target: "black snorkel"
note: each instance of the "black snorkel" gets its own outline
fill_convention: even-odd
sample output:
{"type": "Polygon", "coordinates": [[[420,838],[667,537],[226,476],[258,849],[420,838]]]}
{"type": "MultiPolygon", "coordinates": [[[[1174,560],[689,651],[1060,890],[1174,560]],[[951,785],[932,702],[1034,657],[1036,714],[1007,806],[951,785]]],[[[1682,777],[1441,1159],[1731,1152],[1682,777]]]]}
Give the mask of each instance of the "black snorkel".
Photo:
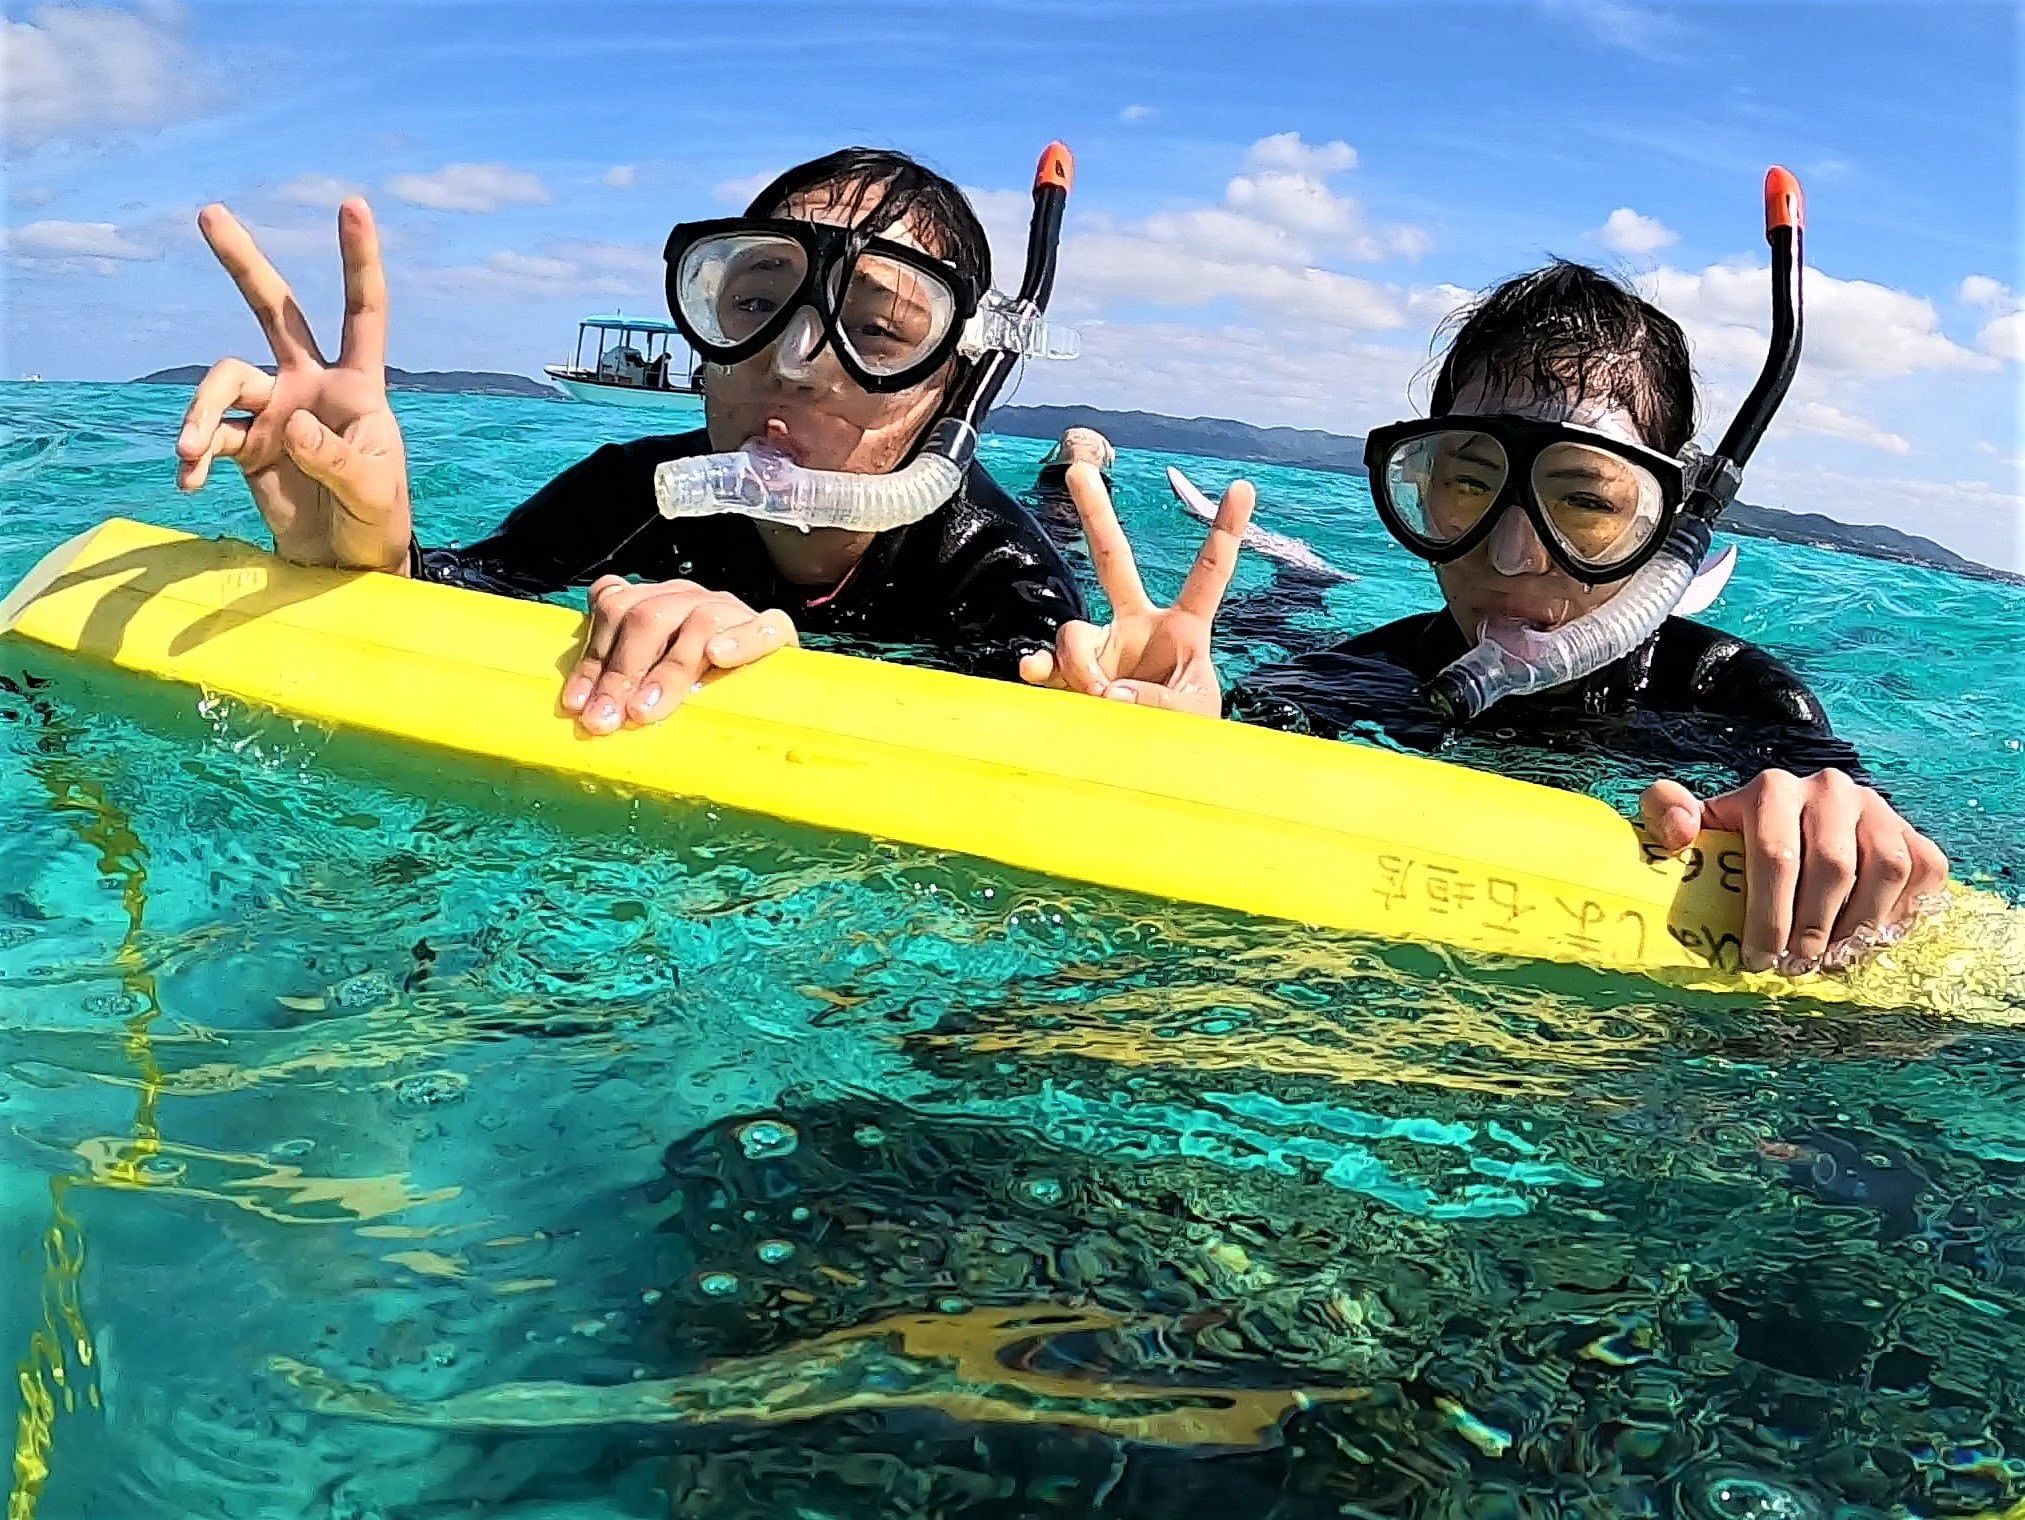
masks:
{"type": "MultiPolygon", "coordinates": [[[[1033,187],[1033,209],[1028,230],[1023,277],[1014,299],[1037,319],[1049,305],[1057,270],[1061,229],[1074,172],[1073,155],[1063,142],[1051,142],[1039,159],[1033,187]]],[[[978,360],[925,438],[920,452],[937,454],[966,469],[974,456],[985,418],[1022,355],[1009,349],[993,348],[978,360]]]]}
{"type": "Polygon", "coordinates": [[[1424,695],[1437,714],[1453,723],[1466,723],[1506,696],[1556,687],[1582,678],[1630,653],[1654,634],[1677,605],[1710,549],[1715,524],[1739,491],[1742,472],[1791,385],[1801,355],[1804,203],[1799,182],[1788,170],[1774,166],[1765,180],[1766,236],[1771,249],[1773,324],[1767,358],[1757,379],[1713,453],[1693,459],[1682,504],[1660,549],[1605,605],[1550,632],[1522,634],[1516,647],[1487,637],[1430,682],[1424,695]]]}

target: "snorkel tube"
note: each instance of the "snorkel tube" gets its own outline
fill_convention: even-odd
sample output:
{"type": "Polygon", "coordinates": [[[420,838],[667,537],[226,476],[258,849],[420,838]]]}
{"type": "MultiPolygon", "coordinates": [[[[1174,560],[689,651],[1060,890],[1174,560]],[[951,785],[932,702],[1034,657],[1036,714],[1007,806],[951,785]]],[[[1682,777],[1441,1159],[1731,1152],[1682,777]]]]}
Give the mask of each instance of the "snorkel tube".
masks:
{"type": "MultiPolygon", "coordinates": [[[[734,513],[807,531],[818,526],[874,533],[908,525],[926,517],[955,496],[975,455],[983,420],[1023,352],[1011,347],[993,347],[973,362],[971,371],[928,432],[913,460],[897,471],[881,475],[805,469],[781,453],[755,448],[666,462],[655,469],[655,492],[660,514],[667,519],[734,513]]],[[[1011,313],[993,312],[999,331],[1043,332],[1040,316],[1050,299],[1055,278],[1063,214],[1073,178],[1073,156],[1064,144],[1054,141],[1042,154],[1036,174],[1024,273],[1011,313]]]]}
{"type": "Polygon", "coordinates": [[[1790,171],[1774,166],[1765,180],[1766,236],[1771,249],[1773,323],[1768,356],[1757,379],[1714,453],[1695,460],[1682,506],[1661,549],[1604,605],[1547,633],[1525,630],[1499,638],[1483,637],[1473,649],[1434,678],[1425,694],[1442,718],[1459,723],[1469,721],[1503,698],[1559,686],[1582,678],[1630,653],[1654,634],[1682,600],[1710,548],[1716,521],[1737,495],[1742,472],[1790,386],[1801,354],[1804,208],[1801,187],[1790,171]]]}

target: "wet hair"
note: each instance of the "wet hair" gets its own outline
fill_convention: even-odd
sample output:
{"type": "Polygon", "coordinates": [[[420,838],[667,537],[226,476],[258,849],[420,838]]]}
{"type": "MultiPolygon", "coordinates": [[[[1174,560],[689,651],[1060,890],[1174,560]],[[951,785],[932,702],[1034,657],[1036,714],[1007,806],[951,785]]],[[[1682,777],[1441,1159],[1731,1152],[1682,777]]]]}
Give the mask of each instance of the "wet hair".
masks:
{"type": "Polygon", "coordinates": [[[1429,413],[1437,417],[1451,410],[1459,388],[1476,378],[1495,386],[1546,392],[1574,391],[1624,408],[1650,447],[1677,455],[1695,434],[1696,398],[1687,341],[1679,324],[1620,281],[1590,266],[1559,259],[1498,285],[1442,324],[1450,339],[1433,388],[1429,413]]]}
{"type": "Polygon", "coordinates": [[[853,225],[869,235],[881,234],[911,219],[919,240],[929,252],[948,261],[976,281],[980,291],[991,284],[990,248],[985,230],[965,195],[952,181],[898,151],[849,146],[785,170],[752,198],[745,214],[752,217],[779,216],[791,201],[827,189],[852,186],[848,207],[853,225]]]}

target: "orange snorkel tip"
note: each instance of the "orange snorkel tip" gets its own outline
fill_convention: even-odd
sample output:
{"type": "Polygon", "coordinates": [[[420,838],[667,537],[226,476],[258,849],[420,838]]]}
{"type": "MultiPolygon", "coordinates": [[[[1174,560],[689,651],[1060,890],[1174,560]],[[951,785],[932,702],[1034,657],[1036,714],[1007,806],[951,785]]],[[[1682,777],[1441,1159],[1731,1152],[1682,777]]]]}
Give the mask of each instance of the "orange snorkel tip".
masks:
{"type": "Polygon", "coordinates": [[[1071,150],[1062,142],[1054,141],[1047,146],[1040,158],[1034,182],[1034,190],[1050,187],[1057,187],[1066,195],[1071,190],[1074,176],[1074,159],[1071,150]]]}
{"type": "Polygon", "coordinates": [[[1768,169],[1764,186],[1766,232],[1769,237],[1777,228],[1803,229],[1805,217],[1804,196],[1798,178],[1785,168],[1775,165],[1768,169]]]}

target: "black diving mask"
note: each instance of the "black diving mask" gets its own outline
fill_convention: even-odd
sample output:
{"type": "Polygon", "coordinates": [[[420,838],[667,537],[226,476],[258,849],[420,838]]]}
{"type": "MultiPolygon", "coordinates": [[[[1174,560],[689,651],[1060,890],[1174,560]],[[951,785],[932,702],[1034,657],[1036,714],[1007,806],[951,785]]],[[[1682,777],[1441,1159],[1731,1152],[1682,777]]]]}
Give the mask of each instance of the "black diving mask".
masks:
{"type": "Polygon", "coordinates": [[[1380,427],[1367,437],[1365,456],[1374,503],[1389,532],[1410,551],[1434,564],[1451,563],[1486,541],[1507,511],[1523,511],[1555,565],[1592,586],[1630,576],[1658,552],[1685,498],[1690,472],[1681,460],[1595,429],[1504,414],[1452,414],[1380,427]]]}
{"type": "Polygon", "coordinates": [[[784,336],[799,314],[807,312],[792,339],[804,363],[828,344],[850,377],[869,392],[902,390],[929,377],[960,347],[966,323],[978,312],[982,293],[976,280],[946,261],[905,245],[846,227],[787,218],[725,218],[678,224],[665,247],[667,296],[671,314],[697,352],[719,364],[738,364],[784,336]]]}

